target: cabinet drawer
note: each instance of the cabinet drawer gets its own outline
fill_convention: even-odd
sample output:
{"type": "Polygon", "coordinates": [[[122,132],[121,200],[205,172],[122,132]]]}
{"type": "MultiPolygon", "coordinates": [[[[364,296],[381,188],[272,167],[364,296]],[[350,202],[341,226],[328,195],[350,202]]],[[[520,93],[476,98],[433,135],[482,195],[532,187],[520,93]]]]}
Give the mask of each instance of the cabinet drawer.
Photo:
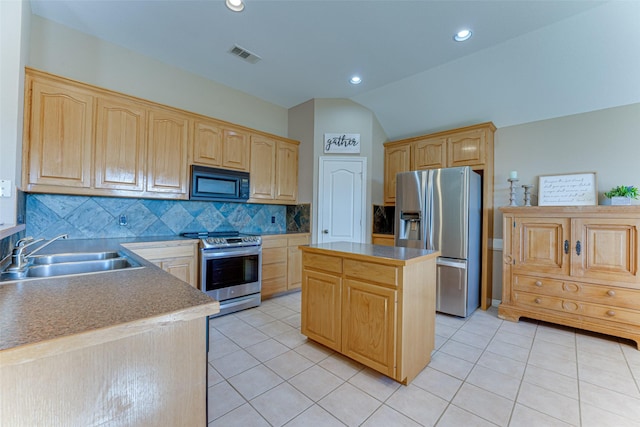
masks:
{"type": "Polygon", "coordinates": [[[184,257],[194,257],[195,252],[195,248],[193,244],[185,245],[180,245],[144,247],[140,247],[133,244],[125,244],[123,246],[140,256],[148,260],[155,260],[167,258],[184,257]]]}
{"type": "Polygon", "coordinates": [[[278,263],[274,264],[263,265],[262,272],[262,280],[268,280],[276,278],[285,278],[286,276],[287,268],[286,263],[278,263]]]}
{"type": "Polygon", "coordinates": [[[289,237],[288,240],[288,245],[289,247],[294,246],[305,245],[309,244],[309,236],[297,236],[295,237],[289,237]]]}
{"type": "Polygon", "coordinates": [[[613,307],[619,307],[635,309],[640,307],[640,290],[631,289],[611,286],[588,284],[577,282],[556,280],[552,279],[527,276],[514,276],[514,289],[525,292],[570,298],[613,307]]]}
{"type": "Polygon", "coordinates": [[[398,281],[397,272],[397,268],[393,266],[384,265],[362,261],[349,260],[348,259],[344,261],[345,273],[350,276],[361,279],[392,286],[397,286],[398,281]]]}
{"type": "Polygon", "coordinates": [[[568,299],[522,292],[515,292],[514,297],[517,305],[535,309],[546,309],[574,315],[584,318],[585,317],[621,323],[636,325],[640,325],[640,311],[612,307],[598,304],[594,304],[568,299]]]}
{"type": "Polygon", "coordinates": [[[287,247],[279,247],[277,248],[263,249],[262,256],[262,261],[263,265],[282,262],[286,262],[287,258],[287,247]]]}
{"type": "Polygon", "coordinates": [[[263,250],[265,249],[281,247],[286,247],[287,245],[287,238],[285,237],[281,237],[273,238],[264,236],[262,240],[262,246],[263,250]]]}
{"type": "Polygon", "coordinates": [[[342,273],[342,259],[338,257],[331,256],[305,252],[303,255],[303,264],[304,268],[310,268],[315,269],[322,270],[335,273],[342,273]]]}

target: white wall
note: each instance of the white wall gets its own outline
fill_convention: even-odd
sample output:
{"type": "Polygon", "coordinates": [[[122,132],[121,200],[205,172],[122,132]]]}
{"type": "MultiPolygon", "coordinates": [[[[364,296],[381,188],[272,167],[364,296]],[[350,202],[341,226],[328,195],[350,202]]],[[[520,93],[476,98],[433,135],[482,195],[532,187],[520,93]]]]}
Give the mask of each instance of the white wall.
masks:
{"type": "MultiPolygon", "coordinates": [[[[640,186],[640,103],[634,104],[507,127],[499,128],[495,135],[495,149],[494,238],[502,240],[502,214],[498,208],[509,204],[509,189],[507,180],[510,170],[517,170],[520,180],[519,184],[533,184],[533,205],[537,204],[537,193],[538,177],[542,175],[565,174],[577,172],[596,172],[599,204],[606,203],[602,194],[615,186],[622,185],[640,186]]],[[[495,299],[501,298],[502,263],[502,251],[494,252],[493,293],[495,299]]],[[[519,205],[523,205],[523,189],[518,188],[517,201],[519,205]]]]}
{"type": "Polygon", "coordinates": [[[288,113],[287,109],[158,61],[34,15],[32,19],[31,38],[31,52],[28,65],[34,68],[80,81],[190,111],[282,136],[287,136],[288,126],[288,113]]]}
{"type": "Polygon", "coordinates": [[[24,67],[28,54],[29,34],[31,13],[29,3],[18,0],[1,0],[0,5],[0,89],[1,96],[0,101],[0,180],[12,180],[11,198],[0,198],[0,229],[16,224],[16,188],[19,184],[21,172],[21,150],[24,93],[24,67]]]}

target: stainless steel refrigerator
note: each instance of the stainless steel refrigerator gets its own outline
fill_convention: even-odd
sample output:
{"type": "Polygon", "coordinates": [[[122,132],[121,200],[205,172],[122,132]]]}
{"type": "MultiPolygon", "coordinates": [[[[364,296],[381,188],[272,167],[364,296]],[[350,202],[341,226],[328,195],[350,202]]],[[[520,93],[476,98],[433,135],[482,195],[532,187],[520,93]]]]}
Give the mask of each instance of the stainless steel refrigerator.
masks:
{"type": "Polygon", "coordinates": [[[396,177],[395,246],[440,250],[441,254],[437,261],[437,272],[436,311],[463,317],[467,317],[479,306],[480,298],[481,204],[482,198],[481,177],[469,167],[448,168],[400,173],[396,177]]]}

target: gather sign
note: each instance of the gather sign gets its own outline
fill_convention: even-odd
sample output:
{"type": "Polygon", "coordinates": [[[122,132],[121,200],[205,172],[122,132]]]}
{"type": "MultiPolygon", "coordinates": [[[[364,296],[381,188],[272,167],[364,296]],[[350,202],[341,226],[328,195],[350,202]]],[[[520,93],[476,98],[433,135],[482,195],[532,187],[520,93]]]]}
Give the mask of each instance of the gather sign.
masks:
{"type": "Polygon", "coordinates": [[[324,153],[360,153],[360,134],[334,133],[324,133],[324,153]]]}

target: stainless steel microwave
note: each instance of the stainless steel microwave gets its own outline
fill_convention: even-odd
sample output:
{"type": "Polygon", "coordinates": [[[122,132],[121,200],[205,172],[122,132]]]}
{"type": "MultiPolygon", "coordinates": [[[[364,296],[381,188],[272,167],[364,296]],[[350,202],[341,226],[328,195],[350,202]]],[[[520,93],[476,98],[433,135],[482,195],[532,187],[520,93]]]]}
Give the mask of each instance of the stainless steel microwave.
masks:
{"type": "Polygon", "coordinates": [[[236,171],[193,165],[191,171],[190,200],[211,201],[244,202],[248,200],[250,192],[249,181],[249,173],[240,171],[236,171]]]}

